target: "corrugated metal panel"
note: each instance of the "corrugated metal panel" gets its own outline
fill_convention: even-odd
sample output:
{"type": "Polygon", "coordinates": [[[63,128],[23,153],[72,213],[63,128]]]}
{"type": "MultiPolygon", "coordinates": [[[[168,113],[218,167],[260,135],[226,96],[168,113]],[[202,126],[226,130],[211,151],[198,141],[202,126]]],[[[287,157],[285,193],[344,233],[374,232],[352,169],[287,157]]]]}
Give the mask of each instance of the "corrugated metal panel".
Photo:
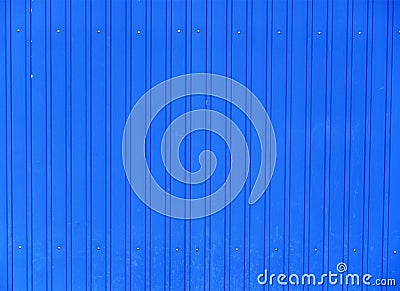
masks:
{"type": "MultiPolygon", "coordinates": [[[[0,3],[0,121],[0,290],[165,290],[263,290],[256,277],[266,269],[275,273],[322,273],[335,270],[339,262],[345,262],[352,273],[370,273],[376,278],[400,278],[400,170],[400,1],[369,1],[243,1],[239,0],[143,1],[7,0],[0,3]],[[273,178],[265,196],[252,206],[247,202],[258,168],[257,162],[251,164],[250,176],[241,194],[222,211],[203,219],[183,220],[166,217],[145,206],[132,191],[125,175],[121,155],[122,134],[129,112],[142,95],[156,84],[175,76],[198,72],[208,72],[230,77],[252,90],[270,115],[277,139],[277,162],[273,178]]],[[[219,111],[235,121],[245,136],[253,155],[259,154],[254,129],[238,108],[208,96],[194,99],[189,96],[166,107],[150,130],[147,146],[150,170],[167,191],[188,197],[210,194],[223,183],[229,169],[229,153],[222,141],[210,133],[192,134],[185,140],[181,155],[183,163],[190,171],[198,169],[197,156],[204,148],[212,148],[222,166],[209,181],[194,187],[176,182],[167,174],[160,158],[159,142],[165,129],[177,116],[194,109],[205,107],[219,111]]],[[[396,290],[400,287],[374,286],[373,290],[396,290]]],[[[267,290],[280,290],[284,287],[275,284],[267,290]]],[[[346,290],[361,290],[359,286],[351,286],[346,290]]],[[[329,286],[329,289],[342,290],[342,286],[329,286]]],[[[310,289],[324,290],[328,287],[315,286],[310,289]]],[[[303,287],[289,286],[293,291],[303,287]]]]}

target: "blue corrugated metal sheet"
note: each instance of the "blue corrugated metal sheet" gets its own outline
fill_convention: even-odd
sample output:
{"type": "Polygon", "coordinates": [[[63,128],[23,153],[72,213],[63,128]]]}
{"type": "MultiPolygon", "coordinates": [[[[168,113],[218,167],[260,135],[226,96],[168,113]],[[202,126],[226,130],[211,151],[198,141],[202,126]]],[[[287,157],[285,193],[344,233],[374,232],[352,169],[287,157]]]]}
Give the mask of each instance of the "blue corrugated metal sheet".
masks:
{"type": "MultiPolygon", "coordinates": [[[[257,276],[266,269],[276,273],[322,273],[335,270],[339,262],[345,262],[352,273],[370,273],[376,278],[395,278],[400,282],[400,82],[400,4],[399,0],[269,1],[214,0],[164,1],[0,0],[0,290],[257,290],[265,288],[257,283],[257,276]],[[132,191],[125,175],[121,155],[122,134],[129,112],[142,95],[156,84],[175,76],[196,72],[207,72],[228,76],[246,86],[257,95],[271,117],[277,140],[277,161],[274,175],[266,194],[251,207],[247,202],[258,165],[252,162],[249,180],[238,197],[222,211],[202,219],[182,220],[165,217],[145,206],[132,191]]],[[[235,120],[256,156],[257,148],[251,123],[235,107],[206,96],[195,99],[188,96],[180,102],[167,106],[151,129],[147,150],[151,171],[167,191],[185,196],[209,194],[223,183],[229,168],[229,152],[221,141],[209,133],[192,134],[185,141],[180,158],[189,171],[198,169],[197,156],[205,147],[213,149],[223,167],[211,179],[196,188],[172,180],[163,167],[157,142],[169,124],[179,115],[196,108],[207,107],[218,111],[235,120]]],[[[329,290],[365,290],[365,286],[329,286],[329,290]]],[[[267,290],[304,290],[297,286],[283,287],[276,284],[267,290]]],[[[400,287],[370,286],[370,290],[396,290],[400,287]]],[[[314,286],[311,290],[327,290],[327,286],[314,286]]]]}

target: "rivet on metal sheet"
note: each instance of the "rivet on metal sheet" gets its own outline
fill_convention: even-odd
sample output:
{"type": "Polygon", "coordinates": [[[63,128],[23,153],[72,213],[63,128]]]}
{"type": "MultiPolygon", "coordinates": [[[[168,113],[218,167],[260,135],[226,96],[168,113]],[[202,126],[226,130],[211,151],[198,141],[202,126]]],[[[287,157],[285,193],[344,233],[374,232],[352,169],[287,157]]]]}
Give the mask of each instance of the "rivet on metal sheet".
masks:
{"type": "Polygon", "coordinates": [[[200,29],[197,29],[197,33],[200,33],[200,29]]]}
{"type": "Polygon", "coordinates": [[[61,250],[61,246],[58,246],[57,249],[60,250],[61,250]]]}
{"type": "Polygon", "coordinates": [[[396,250],[392,253],[397,254],[397,251],[396,250]]]}
{"type": "Polygon", "coordinates": [[[33,78],[33,74],[32,75],[31,73],[30,78],[33,78]]]}
{"type": "Polygon", "coordinates": [[[138,248],[137,246],[136,250],[140,250],[139,246],[138,248]]]}
{"type": "Polygon", "coordinates": [[[137,34],[141,34],[141,31],[139,30],[138,29],[137,34]]]}
{"type": "Polygon", "coordinates": [[[197,253],[198,251],[199,253],[199,249],[198,248],[195,249],[197,253]]]}
{"type": "Polygon", "coordinates": [[[181,30],[179,29],[176,31],[179,33],[181,33],[181,30]]]}
{"type": "Polygon", "coordinates": [[[97,248],[98,251],[102,249],[101,248],[99,245],[97,248]]]}
{"type": "Polygon", "coordinates": [[[275,248],[274,251],[277,252],[278,250],[278,248],[275,248]]]}
{"type": "Polygon", "coordinates": [[[316,248],[314,248],[314,252],[317,252],[319,250],[316,248]]]}
{"type": "Polygon", "coordinates": [[[318,31],[318,35],[321,35],[323,33],[320,31],[318,31]]]}
{"type": "Polygon", "coordinates": [[[179,252],[179,248],[176,248],[175,251],[178,252],[179,252]]]}
{"type": "Polygon", "coordinates": [[[101,30],[97,30],[97,33],[100,34],[101,32],[101,30]]]}
{"type": "Polygon", "coordinates": [[[237,34],[240,35],[241,33],[241,31],[238,31],[237,34]]]}
{"type": "Polygon", "coordinates": [[[358,35],[361,35],[363,33],[360,31],[359,30],[358,35]]]}
{"type": "Polygon", "coordinates": [[[235,251],[239,251],[238,247],[237,249],[236,247],[235,251]]]}
{"type": "Polygon", "coordinates": [[[18,246],[18,249],[22,249],[22,246],[18,246]]]}
{"type": "Polygon", "coordinates": [[[356,247],[355,249],[354,247],[353,252],[357,252],[356,247]]]}
{"type": "Polygon", "coordinates": [[[280,35],[281,33],[281,31],[278,31],[277,34],[280,35]]]}
{"type": "Polygon", "coordinates": [[[57,29],[56,32],[59,33],[60,33],[60,29],[57,29]]]}
{"type": "Polygon", "coordinates": [[[15,31],[20,32],[21,30],[19,28],[15,31]]]}

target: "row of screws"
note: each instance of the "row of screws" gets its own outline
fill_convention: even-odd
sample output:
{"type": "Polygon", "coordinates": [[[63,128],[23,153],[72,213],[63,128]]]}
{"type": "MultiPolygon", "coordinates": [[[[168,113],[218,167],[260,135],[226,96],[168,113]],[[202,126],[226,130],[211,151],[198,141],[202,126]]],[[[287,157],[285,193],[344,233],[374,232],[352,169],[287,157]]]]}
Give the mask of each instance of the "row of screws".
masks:
{"type": "MultiPolygon", "coordinates": [[[[57,246],[57,250],[61,250],[61,246],[57,246]]],[[[22,247],[21,245],[17,247],[19,248],[17,249],[20,249],[21,251],[22,247]]],[[[97,250],[101,250],[101,247],[99,246],[98,245],[97,250]]]]}
{"type": "MultiPolygon", "coordinates": [[[[278,30],[277,33],[279,35],[283,34],[282,33],[282,31],[278,30]]],[[[358,33],[358,35],[362,35],[362,31],[358,31],[357,35],[358,33]]],[[[318,35],[322,35],[322,32],[320,31],[317,32],[318,35]]],[[[237,30],[237,34],[240,35],[241,33],[240,29],[238,32],[237,30]]],[[[141,34],[141,31],[139,30],[138,29],[137,34],[141,34]]],[[[177,32],[180,33],[181,33],[181,29],[178,29],[177,32]]],[[[200,33],[200,29],[197,29],[196,32],[199,33],[200,33]]],[[[400,34],[400,30],[399,29],[398,34],[400,34]]]]}
{"type": "MultiPolygon", "coordinates": [[[[97,250],[101,250],[101,247],[99,246],[98,245],[97,250]]],[[[316,252],[319,250],[316,248],[314,248],[314,252],[316,252]]],[[[61,250],[61,246],[58,246],[57,249],[60,250],[61,250]]],[[[175,251],[178,252],[179,252],[179,248],[176,248],[175,251]]],[[[196,248],[195,251],[198,252],[199,252],[199,248],[196,248]]],[[[395,250],[392,252],[395,254],[397,254],[397,251],[395,250]]],[[[235,248],[236,253],[238,250],[239,252],[239,248],[235,248]]],[[[357,248],[356,250],[354,247],[353,252],[357,252],[357,248]]],[[[18,246],[18,249],[22,249],[22,246],[18,246]]],[[[141,249],[138,247],[135,249],[139,251],[141,249]]],[[[274,251],[277,252],[278,250],[278,248],[275,248],[274,251]]]]}
{"type": "MultiPolygon", "coordinates": [[[[280,35],[283,33],[279,30],[278,32],[277,30],[277,34],[280,35]]],[[[59,33],[62,31],[59,29],[57,29],[56,32],[59,33]]],[[[323,33],[320,31],[318,31],[317,34],[320,35],[323,33]]],[[[21,32],[21,29],[19,28],[15,31],[20,32],[21,32]]],[[[141,34],[141,31],[139,30],[138,29],[137,34],[141,34]]],[[[359,30],[358,35],[362,35],[362,32],[360,31],[359,30]]],[[[101,30],[97,30],[97,33],[100,34],[101,32],[101,30]]],[[[240,35],[241,33],[241,31],[237,31],[237,34],[240,35]]],[[[181,33],[181,29],[178,29],[177,32],[180,33],[181,33]]],[[[200,33],[200,29],[197,29],[196,32],[199,33],[200,33]]],[[[400,30],[399,29],[398,34],[400,34],[400,30]]]]}
{"type": "MultiPolygon", "coordinates": [[[[56,32],[59,33],[62,31],[59,29],[57,29],[56,32]]],[[[21,32],[21,29],[19,28],[15,31],[20,32],[21,32]]],[[[101,30],[97,30],[97,33],[100,34],[101,32],[101,30]]],[[[140,34],[140,31],[138,31],[138,34],[140,34]]]]}

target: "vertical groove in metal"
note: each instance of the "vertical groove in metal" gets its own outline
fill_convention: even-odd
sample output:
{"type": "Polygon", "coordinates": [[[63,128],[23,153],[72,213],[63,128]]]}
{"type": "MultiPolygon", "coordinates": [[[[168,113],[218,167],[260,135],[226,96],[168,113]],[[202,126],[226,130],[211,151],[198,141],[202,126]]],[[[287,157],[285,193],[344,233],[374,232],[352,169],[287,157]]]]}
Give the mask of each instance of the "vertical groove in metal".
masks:
{"type": "MultiPolygon", "coordinates": [[[[266,109],[270,114],[270,118],[272,118],[272,71],[272,41],[274,34],[277,30],[275,26],[273,26],[272,1],[267,1],[267,26],[266,39],[267,37],[266,46],[266,105],[266,109]]],[[[266,216],[265,225],[266,223],[265,238],[266,242],[264,248],[265,252],[266,264],[265,269],[270,269],[271,263],[271,244],[270,240],[271,230],[271,200],[272,187],[269,187],[266,194],[268,195],[265,208],[266,216]]]]}
{"type": "Polygon", "coordinates": [[[85,75],[86,85],[85,119],[86,133],[85,141],[86,159],[85,167],[86,171],[86,199],[85,203],[86,213],[86,234],[87,238],[86,243],[86,256],[87,260],[86,264],[87,268],[86,275],[87,279],[86,282],[88,291],[92,289],[92,254],[91,250],[92,246],[92,210],[91,206],[92,194],[91,165],[92,131],[91,132],[92,124],[91,120],[92,118],[91,112],[92,102],[92,84],[91,80],[92,70],[92,43],[91,39],[92,29],[91,20],[92,22],[91,9],[91,2],[87,1],[85,7],[85,39],[86,61],[85,75]]]}
{"type": "MultiPolygon", "coordinates": [[[[105,59],[106,64],[105,75],[106,82],[105,105],[105,113],[106,117],[105,128],[106,126],[105,135],[105,141],[106,145],[105,149],[106,157],[105,168],[106,166],[105,177],[105,220],[105,239],[100,251],[104,253],[105,259],[105,290],[111,290],[111,182],[112,178],[111,173],[111,152],[112,148],[111,143],[111,138],[112,134],[111,127],[111,111],[113,108],[111,104],[111,90],[112,86],[111,79],[111,48],[112,44],[111,35],[111,1],[106,1],[105,6],[105,11],[104,15],[105,21],[104,33],[105,43],[105,59]]],[[[100,29],[100,34],[102,33],[100,29]]]]}
{"type": "Polygon", "coordinates": [[[393,17],[393,11],[392,11],[394,3],[388,0],[387,15],[388,18],[386,28],[387,49],[386,62],[386,90],[385,119],[385,169],[384,189],[385,201],[384,208],[385,206],[384,217],[382,222],[383,234],[383,250],[382,250],[384,261],[382,264],[382,274],[386,274],[389,273],[389,256],[391,255],[389,252],[389,236],[390,200],[390,178],[391,170],[390,172],[391,160],[391,147],[390,147],[392,139],[391,135],[392,101],[392,86],[391,82],[392,78],[393,54],[393,28],[394,24],[393,17]]]}
{"type": "Polygon", "coordinates": [[[351,90],[352,80],[352,69],[353,27],[353,1],[349,1],[347,7],[347,21],[346,58],[346,77],[345,110],[345,126],[344,130],[345,134],[344,153],[344,185],[343,189],[344,193],[344,211],[343,215],[344,219],[343,226],[343,236],[344,240],[343,259],[348,261],[349,249],[348,250],[349,240],[349,235],[350,209],[349,204],[350,200],[350,196],[349,192],[350,188],[349,182],[350,172],[350,165],[349,165],[351,157],[350,154],[351,148],[350,150],[351,144],[349,138],[352,135],[350,126],[351,120],[351,104],[352,94],[351,90]]]}
{"type": "MultiPolygon", "coordinates": [[[[129,5],[127,5],[126,24],[127,29],[125,33],[126,49],[127,65],[125,81],[126,81],[126,92],[123,117],[128,116],[134,89],[132,83],[132,47],[135,43],[134,33],[136,29],[143,29],[142,25],[135,27],[133,25],[133,2],[129,1],[129,5]]],[[[125,270],[124,274],[126,278],[125,288],[129,290],[132,289],[132,271],[131,258],[134,256],[129,253],[132,251],[131,238],[131,208],[132,204],[131,199],[131,190],[126,180],[125,179],[124,188],[124,194],[125,208],[124,206],[125,213],[123,222],[125,225],[124,229],[125,237],[125,242],[124,247],[122,250],[123,257],[125,260],[125,270]]],[[[137,247],[144,249],[145,246],[142,239],[137,239],[137,247]]],[[[138,15],[146,15],[143,12],[138,15]]],[[[137,264],[141,267],[141,261],[137,264]]],[[[145,82],[141,82],[143,87],[145,82]]],[[[141,279],[139,276],[137,281],[141,279]]],[[[139,216],[142,213],[138,213],[139,216]]],[[[138,282],[138,286],[141,282],[138,282]]]]}
{"type": "Polygon", "coordinates": [[[372,20],[373,12],[373,0],[368,3],[368,11],[367,9],[368,16],[367,25],[368,23],[367,34],[367,48],[366,67],[367,65],[366,75],[367,79],[366,84],[366,112],[365,125],[366,129],[365,144],[365,151],[366,149],[365,160],[366,163],[365,168],[365,174],[364,178],[366,199],[364,208],[367,209],[363,219],[364,223],[363,253],[363,270],[369,271],[368,264],[369,235],[369,227],[370,205],[371,198],[370,195],[370,179],[371,171],[370,167],[371,149],[370,145],[371,133],[371,110],[372,80],[372,45],[373,23],[373,18],[372,20]]]}
{"type": "Polygon", "coordinates": [[[400,7],[398,1],[393,1],[392,5],[393,9],[392,15],[393,19],[392,52],[392,63],[391,86],[391,96],[392,100],[391,107],[391,131],[389,134],[391,135],[390,152],[390,173],[393,177],[389,176],[389,202],[390,212],[388,226],[389,230],[388,241],[390,258],[388,260],[388,274],[391,276],[395,276],[396,272],[391,266],[399,259],[392,256],[393,249],[396,248],[396,244],[393,239],[395,239],[400,233],[396,226],[399,222],[399,217],[395,215],[398,203],[399,195],[395,195],[399,188],[399,181],[394,176],[399,169],[399,163],[395,162],[400,158],[397,150],[395,149],[399,147],[399,137],[394,134],[395,132],[399,132],[399,114],[396,113],[400,112],[398,93],[399,95],[399,88],[394,84],[398,84],[400,75],[399,68],[399,55],[394,52],[399,51],[400,35],[400,26],[399,17],[400,7]]]}
{"type": "Polygon", "coordinates": [[[65,86],[66,102],[65,106],[66,124],[66,199],[65,203],[66,207],[66,239],[62,246],[66,255],[65,261],[66,267],[66,286],[67,290],[72,290],[72,264],[67,263],[72,261],[72,183],[72,114],[71,116],[72,108],[72,94],[71,90],[72,84],[72,64],[71,33],[71,4],[70,0],[66,0],[65,3],[65,49],[66,53],[65,62],[66,67],[65,72],[66,82],[65,86]]]}
{"type": "Polygon", "coordinates": [[[0,15],[2,28],[0,30],[1,47],[0,48],[0,70],[1,74],[0,83],[0,93],[2,97],[0,100],[0,113],[1,117],[0,122],[1,122],[0,129],[0,159],[3,163],[0,167],[0,193],[2,193],[0,200],[0,257],[2,258],[0,264],[0,288],[4,289],[8,289],[8,253],[9,249],[8,244],[8,191],[7,187],[8,167],[8,160],[7,156],[8,150],[8,95],[7,85],[8,75],[7,52],[8,54],[7,46],[8,42],[7,35],[7,4],[5,3],[0,8],[0,15]]]}
{"type": "MultiPolygon", "coordinates": [[[[27,279],[27,289],[31,291],[33,287],[32,270],[32,264],[33,260],[32,255],[33,250],[32,239],[32,193],[33,195],[32,186],[32,86],[32,78],[26,80],[27,86],[26,96],[25,97],[27,101],[27,108],[26,112],[27,118],[26,126],[27,134],[27,181],[27,190],[26,194],[27,208],[27,221],[26,219],[27,229],[26,233],[27,239],[27,249],[28,251],[26,260],[27,268],[26,281],[27,279]]],[[[32,32],[31,31],[31,14],[30,16],[31,2],[27,1],[25,5],[25,17],[27,24],[25,44],[26,56],[27,54],[26,61],[27,73],[32,73],[32,51],[30,45],[29,47],[32,32]]]]}
{"type": "Polygon", "coordinates": [[[288,35],[290,35],[286,44],[287,55],[286,58],[287,67],[286,76],[287,81],[286,88],[286,102],[285,106],[286,116],[285,140],[286,138],[285,151],[286,154],[285,161],[285,220],[284,224],[285,228],[284,239],[284,271],[288,273],[291,271],[290,265],[291,263],[290,259],[291,247],[291,226],[290,222],[291,218],[291,198],[292,200],[290,185],[292,169],[291,156],[292,158],[292,148],[291,144],[292,138],[292,111],[293,89],[293,75],[292,70],[293,62],[292,58],[293,48],[293,26],[294,0],[288,1],[286,18],[288,35]]]}
{"type": "Polygon", "coordinates": [[[1,39],[4,41],[4,83],[4,93],[5,98],[4,101],[5,106],[4,110],[5,126],[3,134],[5,139],[4,143],[5,149],[5,157],[3,157],[4,165],[4,185],[5,199],[4,212],[5,216],[1,219],[2,226],[4,229],[4,254],[5,260],[3,270],[4,277],[3,278],[4,282],[3,285],[4,289],[11,287],[10,273],[11,263],[11,253],[13,244],[12,241],[10,243],[11,233],[11,225],[12,221],[10,218],[10,211],[11,207],[10,198],[10,172],[9,168],[10,164],[10,140],[10,109],[9,111],[11,97],[10,90],[10,35],[10,11],[9,13],[10,3],[5,3],[4,8],[4,38],[1,39]]]}
{"type": "MultiPolygon", "coordinates": [[[[244,288],[248,290],[250,287],[250,277],[249,273],[250,269],[249,267],[251,263],[250,260],[250,246],[249,242],[250,238],[250,224],[251,222],[250,209],[245,206],[248,202],[248,197],[251,192],[250,183],[244,187],[246,187],[243,195],[244,213],[243,221],[244,229],[243,233],[244,239],[244,248],[243,252],[244,260],[244,275],[243,273],[244,288]]],[[[252,91],[252,85],[251,81],[252,77],[252,58],[251,60],[252,52],[252,25],[251,27],[252,19],[252,1],[247,1],[245,11],[246,14],[244,26],[245,28],[246,46],[245,50],[246,70],[245,81],[244,85],[252,91]]],[[[250,121],[246,119],[245,130],[245,138],[251,146],[252,140],[250,124],[250,121]]],[[[251,109],[251,101],[249,101],[248,96],[246,95],[243,97],[246,98],[246,109],[250,111],[251,109]]],[[[247,178],[251,181],[252,177],[252,172],[251,170],[247,178]]]]}
{"type": "Polygon", "coordinates": [[[332,88],[333,86],[332,81],[333,53],[329,49],[333,44],[333,15],[334,10],[332,1],[327,3],[326,20],[326,71],[326,83],[325,106],[325,113],[326,111],[325,122],[327,128],[325,132],[325,151],[324,153],[325,157],[324,161],[325,165],[325,177],[324,182],[325,186],[324,191],[325,201],[324,205],[325,209],[324,222],[323,250],[321,250],[323,258],[323,268],[328,269],[330,265],[330,258],[329,251],[331,246],[329,241],[330,233],[331,212],[331,208],[330,204],[331,198],[330,192],[331,188],[331,183],[330,179],[331,175],[331,146],[332,142],[331,138],[332,134],[331,126],[332,116],[332,88]]]}
{"type": "Polygon", "coordinates": [[[306,161],[304,171],[305,186],[304,199],[304,216],[305,214],[304,223],[304,244],[303,248],[304,256],[304,272],[309,272],[309,257],[310,243],[309,239],[310,231],[310,186],[311,142],[311,129],[310,114],[311,108],[310,104],[311,102],[311,90],[312,82],[311,80],[312,70],[311,66],[312,62],[312,40],[313,38],[311,24],[312,26],[312,13],[310,13],[310,9],[312,11],[312,2],[307,1],[307,23],[306,27],[307,51],[306,63],[307,61],[306,70],[307,74],[306,79],[306,95],[305,100],[306,104],[305,115],[306,115],[305,122],[305,154],[304,156],[306,161]]]}
{"type": "MultiPolygon", "coordinates": [[[[135,29],[142,29],[141,26],[133,28],[133,23],[132,15],[133,9],[133,2],[129,2],[130,5],[127,5],[126,24],[127,30],[125,33],[126,49],[127,65],[125,81],[126,81],[126,92],[124,108],[124,116],[128,116],[131,105],[133,93],[132,76],[132,47],[134,44],[135,37],[134,36],[135,29]]],[[[124,186],[124,194],[125,208],[124,206],[125,213],[123,222],[125,226],[124,228],[125,240],[123,251],[125,262],[125,270],[124,274],[126,282],[125,285],[125,289],[131,290],[132,286],[132,275],[131,258],[134,256],[129,253],[132,251],[131,238],[131,223],[130,225],[131,217],[131,192],[129,187],[127,181],[125,181],[124,186]],[[129,250],[128,252],[125,250],[129,250]]],[[[143,241],[139,238],[136,246],[140,247],[144,247],[143,241]]],[[[142,15],[145,13],[141,13],[142,15]]]]}
{"type": "MultiPolygon", "coordinates": [[[[172,2],[170,3],[166,3],[165,15],[166,19],[166,24],[165,29],[166,33],[165,37],[166,47],[165,70],[165,78],[167,79],[171,78],[172,74],[172,30],[173,32],[172,23],[172,2]]],[[[165,266],[164,270],[165,274],[164,275],[165,289],[171,290],[171,224],[172,218],[165,218],[165,245],[164,258],[165,266]]],[[[171,119],[171,105],[167,105],[164,122],[164,124],[170,124],[172,120],[171,119]]],[[[171,192],[171,178],[166,175],[164,176],[165,190],[166,194],[171,192]]],[[[167,103],[170,99],[171,88],[166,86],[165,91],[165,102],[167,103]]],[[[169,155],[167,155],[167,150],[165,150],[166,160],[166,164],[171,164],[171,159],[169,155]]],[[[169,140],[169,144],[171,144],[171,137],[169,140]]],[[[167,211],[167,206],[165,206],[165,211],[167,211]]]]}
{"type": "Polygon", "coordinates": [[[390,227],[391,209],[390,205],[391,197],[391,186],[392,178],[391,180],[392,152],[392,144],[393,140],[391,135],[392,133],[393,97],[393,75],[394,49],[393,51],[394,43],[394,38],[395,32],[393,28],[395,23],[394,16],[395,15],[394,10],[395,2],[389,2],[389,7],[393,7],[390,15],[390,9],[388,9],[388,14],[391,21],[391,26],[388,22],[388,38],[390,39],[388,47],[388,55],[390,60],[388,63],[390,67],[388,70],[387,85],[389,89],[390,95],[389,112],[389,128],[385,135],[389,134],[388,151],[388,163],[387,186],[385,182],[387,189],[387,204],[388,202],[387,211],[387,226],[386,253],[387,257],[386,266],[386,270],[382,273],[386,273],[390,274],[392,271],[389,266],[390,266],[391,247],[390,238],[390,227]]]}

